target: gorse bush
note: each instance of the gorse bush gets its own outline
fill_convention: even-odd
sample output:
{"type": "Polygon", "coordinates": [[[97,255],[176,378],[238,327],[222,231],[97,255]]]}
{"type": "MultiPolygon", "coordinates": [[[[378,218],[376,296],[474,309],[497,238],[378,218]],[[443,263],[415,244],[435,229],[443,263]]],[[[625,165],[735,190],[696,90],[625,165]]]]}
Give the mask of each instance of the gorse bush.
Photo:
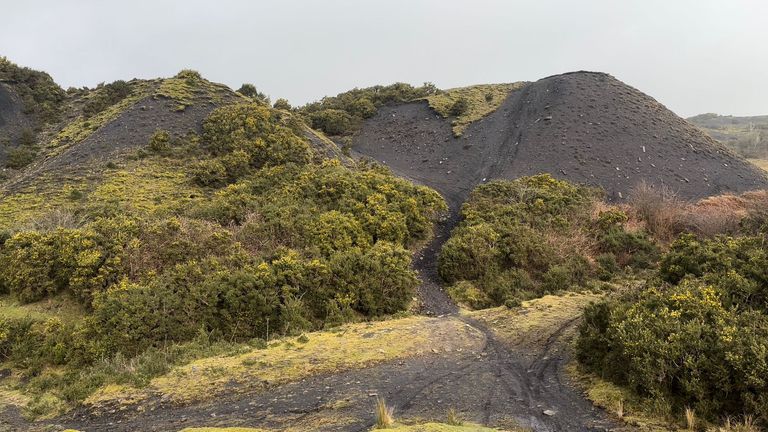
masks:
{"type": "Polygon", "coordinates": [[[622,298],[593,305],[586,310],[577,345],[578,359],[586,367],[645,396],[670,401],[674,410],[681,412],[687,407],[693,407],[696,413],[710,420],[747,413],[768,420],[768,373],[768,304],[766,299],[768,258],[762,237],[719,237],[703,241],[686,233],[673,243],[660,262],[657,279],[651,280],[648,287],[640,292],[628,294],[622,298]]]}
{"type": "Polygon", "coordinates": [[[462,221],[453,231],[440,252],[438,267],[440,276],[449,284],[457,284],[450,291],[456,300],[474,307],[505,304],[508,299],[528,298],[582,284],[599,273],[604,278],[613,274],[618,266],[615,262],[607,271],[593,264],[592,253],[611,253],[615,260],[618,255],[624,265],[648,266],[655,257],[656,249],[642,232],[628,234],[623,227],[628,218],[616,209],[593,218],[592,210],[600,195],[596,190],[555,179],[549,175],[543,174],[510,181],[494,181],[477,187],[461,210],[462,221]],[[584,240],[581,244],[570,242],[575,238],[584,240]]]}
{"type": "Polygon", "coordinates": [[[283,124],[282,114],[265,106],[254,104],[239,104],[222,107],[214,111],[204,122],[202,139],[204,147],[214,157],[201,162],[194,171],[195,180],[202,186],[219,186],[233,182],[247,174],[252,170],[264,167],[291,163],[298,164],[308,163],[311,155],[308,144],[304,138],[299,136],[288,126],[283,124]]]}
{"type": "Polygon", "coordinates": [[[403,103],[435,94],[439,91],[432,83],[426,83],[419,87],[414,87],[408,84],[397,83],[387,86],[377,86],[351,90],[333,97],[327,97],[318,102],[311,103],[301,107],[299,111],[313,128],[321,130],[330,135],[343,135],[355,132],[362,121],[375,115],[379,107],[391,103],[403,103]]]}
{"type": "Polygon", "coordinates": [[[133,92],[130,84],[122,80],[119,80],[112,83],[98,86],[95,91],[87,100],[83,107],[83,115],[86,117],[91,117],[103,111],[109,107],[118,103],[128,96],[133,92]]]}
{"type": "MultiPolygon", "coordinates": [[[[270,105],[270,100],[268,96],[262,92],[259,91],[253,84],[245,83],[236,91],[243,95],[251,98],[262,104],[266,105],[270,105]]],[[[275,108],[279,108],[276,105],[275,108]]]]}

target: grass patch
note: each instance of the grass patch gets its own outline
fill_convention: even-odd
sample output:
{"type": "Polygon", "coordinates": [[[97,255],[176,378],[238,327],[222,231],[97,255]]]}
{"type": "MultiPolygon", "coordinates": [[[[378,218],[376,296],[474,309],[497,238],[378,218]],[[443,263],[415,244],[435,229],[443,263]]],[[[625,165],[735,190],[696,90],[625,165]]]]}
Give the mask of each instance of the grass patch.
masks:
{"type": "Polygon", "coordinates": [[[180,78],[169,78],[163,80],[155,95],[157,97],[161,97],[173,100],[176,104],[175,111],[183,111],[189,106],[193,105],[195,97],[194,96],[194,88],[188,80],[180,78]]]}
{"type": "Polygon", "coordinates": [[[17,193],[0,198],[0,229],[18,228],[42,217],[56,209],[73,210],[84,201],[92,208],[103,208],[111,206],[130,212],[163,215],[172,210],[181,208],[194,201],[205,197],[205,193],[190,182],[186,173],[188,169],[187,162],[160,158],[147,158],[135,161],[129,161],[124,168],[117,170],[110,170],[89,177],[62,179],[48,176],[40,177],[34,184],[17,193]],[[73,201],[73,191],[82,198],[73,201]]]}
{"type": "Polygon", "coordinates": [[[203,192],[191,183],[186,173],[188,169],[184,163],[165,159],[156,159],[152,158],[133,162],[124,169],[108,173],[104,179],[88,196],[89,203],[93,205],[119,205],[141,213],[154,214],[163,214],[172,209],[178,209],[204,196],[203,192]]]}
{"type": "Polygon", "coordinates": [[[451,117],[452,110],[457,101],[462,100],[466,101],[466,107],[460,115],[456,116],[452,123],[453,134],[460,137],[468,125],[480,119],[496,110],[511,92],[521,88],[527,83],[521,82],[505,84],[484,84],[446,90],[440,93],[424,98],[434,110],[444,117],[451,117]]]}
{"type": "Polygon", "coordinates": [[[762,169],[768,171],[768,159],[749,159],[750,162],[762,169]]]}
{"type": "Polygon", "coordinates": [[[575,362],[567,367],[567,373],[584,391],[585,396],[595,405],[605,410],[613,416],[620,419],[628,425],[639,427],[643,430],[655,432],[677,430],[679,425],[675,425],[669,421],[667,407],[662,403],[641,399],[630,391],[582,370],[575,362]]]}
{"type": "MultiPolygon", "coordinates": [[[[242,391],[272,386],[298,380],[313,375],[363,367],[382,362],[428,353],[431,346],[453,346],[464,347],[479,343],[479,334],[456,319],[435,319],[423,317],[411,317],[388,321],[346,325],[335,330],[309,333],[306,343],[295,343],[295,338],[285,339],[271,343],[265,349],[253,349],[237,355],[221,355],[198,360],[174,369],[169,373],[151,380],[147,390],[184,402],[204,400],[225,392],[233,392],[233,386],[242,391]]],[[[125,388],[98,397],[101,403],[111,397],[123,399],[137,396],[133,392],[144,390],[125,388]]]]}
{"type": "Polygon", "coordinates": [[[585,306],[602,298],[602,294],[569,292],[562,295],[547,295],[541,298],[522,302],[522,307],[511,310],[505,306],[469,312],[464,313],[483,322],[507,342],[515,346],[540,346],[546,342],[553,332],[567,322],[578,318],[585,306]]]}
{"type": "Polygon", "coordinates": [[[9,296],[0,296],[0,316],[12,319],[28,317],[37,320],[45,320],[49,318],[58,318],[65,323],[78,321],[84,317],[86,313],[82,305],[71,299],[67,295],[63,294],[37,302],[28,304],[21,304],[16,300],[9,296]]]}

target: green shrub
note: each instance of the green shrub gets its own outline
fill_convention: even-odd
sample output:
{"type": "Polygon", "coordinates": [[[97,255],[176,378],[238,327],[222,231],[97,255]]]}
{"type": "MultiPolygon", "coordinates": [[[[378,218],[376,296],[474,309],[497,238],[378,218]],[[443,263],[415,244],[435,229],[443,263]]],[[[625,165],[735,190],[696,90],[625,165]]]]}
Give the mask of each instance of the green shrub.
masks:
{"type": "Polygon", "coordinates": [[[313,113],[310,118],[312,127],[321,130],[327,134],[332,135],[341,135],[349,133],[353,130],[353,117],[345,111],[336,109],[326,109],[324,110],[313,113]]]}
{"type": "Polygon", "coordinates": [[[248,155],[250,164],[253,168],[258,168],[289,163],[304,164],[310,161],[310,152],[308,144],[304,138],[296,135],[289,127],[282,125],[280,121],[279,112],[258,104],[236,104],[215,109],[204,122],[202,138],[205,148],[215,156],[223,156],[238,150],[248,155]]]}
{"type": "Polygon", "coordinates": [[[577,347],[580,360],[616,382],[626,383],[638,394],[671,400],[678,410],[689,406],[706,419],[717,419],[724,415],[765,414],[766,400],[763,395],[768,388],[768,320],[765,315],[753,312],[740,314],[724,306],[716,288],[690,279],[675,288],[666,291],[651,289],[641,294],[638,300],[627,306],[607,305],[593,307],[586,315],[577,347]]]}
{"type": "Polygon", "coordinates": [[[175,78],[184,80],[186,84],[190,86],[194,86],[200,83],[203,79],[200,73],[197,71],[189,69],[183,69],[175,75],[174,79],[175,78]]]}
{"type": "Polygon", "coordinates": [[[195,183],[201,186],[212,187],[218,187],[226,184],[228,177],[226,168],[220,159],[209,159],[200,161],[193,166],[191,170],[191,176],[195,183]]]}
{"type": "Polygon", "coordinates": [[[492,303],[488,296],[471,282],[464,280],[457,282],[448,288],[448,294],[454,301],[460,304],[466,305],[474,309],[480,309],[489,307],[492,303]]]}
{"type": "Polygon", "coordinates": [[[552,241],[553,236],[565,238],[590,235],[590,217],[592,205],[598,194],[595,190],[555,179],[548,175],[539,175],[508,181],[495,181],[476,187],[461,210],[462,221],[442,247],[438,260],[438,273],[449,284],[464,280],[470,282],[490,300],[489,306],[506,304],[507,300],[527,298],[585,283],[594,273],[585,248],[555,248],[558,240],[552,241]]]}
{"type": "Polygon", "coordinates": [[[307,241],[308,245],[312,245],[319,248],[322,254],[326,255],[330,255],[335,252],[340,251],[354,247],[361,247],[365,248],[369,246],[371,239],[364,231],[359,221],[352,216],[340,212],[335,210],[320,214],[316,221],[309,229],[309,235],[307,241]]]}
{"type": "Polygon", "coordinates": [[[572,273],[568,267],[563,265],[553,265],[543,274],[542,281],[542,287],[546,293],[554,293],[563,290],[568,290],[571,286],[573,282],[572,273]]]}
{"type": "Polygon", "coordinates": [[[480,224],[455,230],[451,237],[444,243],[438,258],[438,267],[441,278],[449,284],[459,280],[476,280],[481,278],[483,274],[499,267],[501,255],[497,248],[499,236],[489,224],[480,224]]]}
{"type": "Polygon", "coordinates": [[[280,98],[275,101],[273,108],[281,110],[285,110],[289,111],[292,110],[292,106],[290,104],[287,99],[281,98],[280,98]]]}
{"type": "Polygon", "coordinates": [[[357,130],[364,119],[372,117],[376,113],[378,108],[386,104],[407,102],[437,93],[438,89],[432,83],[426,83],[420,87],[414,87],[408,84],[398,83],[387,86],[377,86],[352,90],[333,97],[326,97],[321,101],[308,104],[298,110],[313,128],[321,130],[330,135],[341,135],[350,134],[357,130]]]}
{"type": "Polygon", "coordinates": [[[98,86],[83,106],[83,115],[86,117],[91,117],[118,103],[127,97],[133,92],[130,84],[121,80],[119,80],[112,83],[98,86]]]}
{"type": "Polygon", "coordinates": [[[461,97],[456,100],[450,108],[449,112],[451,116],[458,117],[464,114],[469,111],[470,107],[469,101],[465,98],[461,97]]]}
{"type": "Polygon", "coordinates": [[[251,98],[264,105],[269,105],[270,101],[269,97],[265,94],[257,90],[257,89],[253,84],[245,83],[236,91],[241,94],[251,98]]]}
{"type": "Polygon", "coordinates": [[[598,266],[598,278],[603,281],[607,281],[611,279],[615,274],[619,272],[620,268],[617,262],[615,254],[609,252],[598,255],[596,259],[598,266]]]}
{"type": "Polygon", "coordinates": [[[337,281],[336,290],[343,294],[351,294],[355,300],[352,307],[363,314],[373,316],[394,313],[405,309],[413,296],[418,282],[415,272],[410,267],[410,253],[401,247],[387,242],[377,242],[373,247],[365,251],[355,248],[335,254],[330,259],[330,267],[335,280],[337,281]]]}
{"type": "Polygon", "coordinates": [[[8,151],[6,157],[5,166],[8,168],[17,169],[21,169],[33,162],[36,156],[36,152],[34,148],[27,146],[19,146],[8,151]]]}
{"type": "Polygon", "coordinates": [[[170,134],[166,131],[162,130],[156,130],[150,138],[149,140],[148,147],[150,152],[161,155],[167,155],[171,149],[171,138],[170,134]]]}
{"type": "Polygon", "coordinates": [[[11,293],[22,302],[33,302],[60,291],[68,290],[85,305],[89,305],[93,294],[106,288],[116,282],[122,270],[122,254],[136,225],[131,221],[110,219],[101,219],[82,229],[60,229],[47,233],[29,231],[17,233],[6,242],[0,255],[0,278],[11,293]]]}

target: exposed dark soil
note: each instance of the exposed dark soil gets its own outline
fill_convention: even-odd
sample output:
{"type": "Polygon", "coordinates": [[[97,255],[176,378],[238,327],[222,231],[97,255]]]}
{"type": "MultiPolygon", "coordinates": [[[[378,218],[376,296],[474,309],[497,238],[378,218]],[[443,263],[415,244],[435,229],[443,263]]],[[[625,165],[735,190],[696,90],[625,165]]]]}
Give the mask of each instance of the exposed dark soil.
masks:
{"type": "Polygon", "coordinates": [[[8,84],[0,83],[0,166],[4,166],[7,150],[15,145],[23,130],[33,127],[32,119],[23,113],[23,103],[14,90],[8,84]]]}
{"type": "Polygon", "coordinates": [[[676,191],[682,198],[693,199],[725,192],[735,192],[768,187],[768,180],[760,170],[727,150],[720,144],[643,93],[604,73],[579,72],[544,78],[512,93],[496,111],[469,126],[461,138],[453,138],[448,120],[440,118],[424,101],[382,108],[373,118],[366,121],[352,144],[356,151],[391,167],[394,171],[437,189],[455,205],[462,202],[474,185],[496,178],[512,178],[546,172],[562,179],[604,187],[608,199],[615,201],[626,199],[634,185],[643,180],[654,185],[665,185],[676,191]]]}
{"type": "Polygon", "coordinates": [[[256,426],[278,429],[291,427],[303,430],[366,431],[373,426],[373,407],[375,396],[383,396],[400,419],[444,420],[448,409],[453,408],[467,421],[500,426],[520,425],[538,431],[594,431],[615,428],[616,424],[595,408],[570,386],[561,371],[566,360],[564,334],[573,328],[573,320],[567,321],[551,335],[546,344],[534,350],[506,346],[478,322],[466,318],[466,323],[484,331],[485,339],[481,350],[446,353],[438,346],[434,355],[398,361],[365,369],[315,377],[256,394],[237,394],[204,404],[177,406],[155,401],[142,405],[144,412],[130,410],[96,416],[84,411],[77,412],[73,417],[58,419],[61,425],[85,431],[175,431],[187,426],[256,426]],[[553,411],[553,415],[544,414],[545,409],[553,411]]]}

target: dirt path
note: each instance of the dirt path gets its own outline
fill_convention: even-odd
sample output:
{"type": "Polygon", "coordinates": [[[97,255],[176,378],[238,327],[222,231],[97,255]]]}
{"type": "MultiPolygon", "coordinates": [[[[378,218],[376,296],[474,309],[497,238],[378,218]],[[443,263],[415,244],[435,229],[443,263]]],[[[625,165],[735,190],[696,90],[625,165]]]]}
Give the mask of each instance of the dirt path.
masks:
{"type": "Polygon", "coordinates": [[[468,421],[507,427],[517,425],[540,431],[593,431],[609,429],[615,425],[565,382],[562,372],[567,357],[563,350],[563,335],[573,328],[574,319],[568,320],[552,334],[547,343],[538,350],[521,352],[500,342],[481,322],[464,317],[466,324],[484,331],[485,339],[480,350],[464,352],[446,352],[436,346],[434,355],[394,362],[366,369],[315,377],[259,394],[235,395],[201,405],[181,406],[159,404],[149,413],[125,412],[92,417],[81,411],[73,418],[61,420],[65,426],[87,431],[174,431],[190,425],[257,426],[277,429],[359,431],[369,430],[373,423],[372,410],[375,396],[383,396],[393,408],[398,418],[443,420],[448,409],[454,408],[468,421]],[[554,415],[545,414],[546,409],[553,411],[554,415]]]}

